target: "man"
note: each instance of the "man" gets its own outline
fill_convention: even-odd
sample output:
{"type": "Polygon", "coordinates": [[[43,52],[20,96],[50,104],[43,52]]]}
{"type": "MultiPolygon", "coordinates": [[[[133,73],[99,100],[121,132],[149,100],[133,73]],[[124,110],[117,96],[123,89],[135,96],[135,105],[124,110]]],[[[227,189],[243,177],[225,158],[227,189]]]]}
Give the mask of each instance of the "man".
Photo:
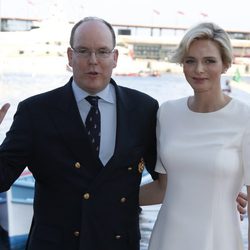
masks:
{"type": "Polygon", "coordinates": [[[86,18],[78,23],[73,27],[70,41],[70,47],[67,52],[69,63],[73,71],[73,78],[64,86],[50,92],[29,98],[19,104],[13,123],[0,149],[0,192],[7,191],[27,165],[36,180],[34,203],[34,215],[27,246],[27,250],[138,250],[140,237],[139,226],[138,192],[145,161],[150,173],[155,165],[155,130],[156,114],[158,107],[157,101],[143,93],[122,87],[118,87],[111,77],[112,71],[117,65],[118,52],[115,48],[115,35],[111,26],[104,21],[96,18],[86,18]],[[99,97],[98,105],[101,115],[101,137],[98,152],[87,132],[85,121],[91,106],[85,98],[89,95],[99,97]]]}
{"type": "MultiPolygon", "coordinates": [[[[27,99],[19,104],[13,123],[0,149],[0,192],[7,191],[27,165],[36,180],[34,203],[34,215],[27,246],[27,250],[139,250],[140,233],[139,228],[139,212],[138,195],[142,172],[145,165],[154,178],[157,177],[153,170],[156,156],[155,133],[156,113],[158,109],[158,102],[147,95],[134,90],[118,86],[111,77],[112,70],[117,66],[118,52],[115,48],[115,34],[110,24],[101,19],[89,17],[82,20],[73,27],[70,40],[70,47],[67,52],[69,63],[73,71],[73,76],[65,86],[27,99]],[[95,97],[95,104],[89,104],[89,95],[95,97]],[[94,121],[94,132],[87,126],[94,121]]],[[[4,106],[0,113],[0,122],[9,107],[4,106]]]]}

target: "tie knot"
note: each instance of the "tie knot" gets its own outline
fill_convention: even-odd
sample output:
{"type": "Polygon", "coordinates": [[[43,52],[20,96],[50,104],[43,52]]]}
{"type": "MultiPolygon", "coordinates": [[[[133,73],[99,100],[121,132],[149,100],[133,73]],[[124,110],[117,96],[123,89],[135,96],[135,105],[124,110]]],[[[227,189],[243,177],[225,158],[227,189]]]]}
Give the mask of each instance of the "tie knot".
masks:
{"type": "Polygon", "coordinates": [[[98,107],[98,100],[101,98],[97,96],[87,96],[85,99],[92,105],[90,106],[98,107]]]}

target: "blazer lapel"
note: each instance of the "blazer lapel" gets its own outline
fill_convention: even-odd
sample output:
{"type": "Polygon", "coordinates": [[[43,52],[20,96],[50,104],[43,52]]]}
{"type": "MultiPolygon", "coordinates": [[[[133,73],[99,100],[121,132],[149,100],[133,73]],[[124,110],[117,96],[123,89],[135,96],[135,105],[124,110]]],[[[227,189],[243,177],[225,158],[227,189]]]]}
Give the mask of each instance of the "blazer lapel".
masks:
{"type": "Polygon", "coordinates": [[[111,84],[113,84],[115,88],[116,93],[117,107],[117,120],[116,139],[115,148],[113,156],[111,158],[107,164],[107,166],[111,165],[116,161],[120,161],[127,158],[126,156],[133,146],[132,145],[130,133],[131,119],[131,114],[133,111],[133,107],[128,101],[121,88],[111,79],[111,84]]]}
{"type": "Polygon", "coordinates": [[[69,148],[74,155],[75,155],[76,159],[82,162],[86,162],[86,160],[88,164],[94,165],[98,162],[97,166],[102,163],[99,160],[95,155],[90,144],[88,136],[84,125],[82,121],[72,89],[71,84],[72,78],[65,86],[61,88],[59,92],[56,96],[56,100],[54,103],[55,110],[51,110],[51,116],[55,124],[65,143],[69,148]]]}
{"type": "MultiPolygon", "coordinates": [[[[84,125],[82,121],[72,89],[71,83],[72,79],[58,91],[54,98],[51,112],[51,116],[55,124],[58,131],[61,135],[65,143],[78,160],[82,162],[103,168],[101,161],[95,154],[92,148],[84,125]]],[[[115,161],[123,161],[124,163],[129,160],[127,156],[131,153],[131,147],[133,150],[134,144],[133,136],[130,133],[130,129],[134,121],[133,116],[134,110],[134,106],[130,103],[128,98],[121,87],[119,87],[111,78],[111,83],[115,87],[117,103],[117,121],[116,140],[114,154],[104,168],[112,166],[115,161]]]]}

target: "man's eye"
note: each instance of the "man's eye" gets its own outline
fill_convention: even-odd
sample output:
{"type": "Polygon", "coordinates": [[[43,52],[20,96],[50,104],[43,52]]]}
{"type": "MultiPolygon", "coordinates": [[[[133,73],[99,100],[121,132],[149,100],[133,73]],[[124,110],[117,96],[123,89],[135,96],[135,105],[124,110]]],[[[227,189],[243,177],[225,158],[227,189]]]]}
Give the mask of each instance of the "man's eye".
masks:
{"type": "Polygon", "coordinates": [[[82,49],[78,51],[80,54],[89,54],[89,51],[85,49],[82,49]]]}
{"type": "Polygon", "coordinates": [[[99,49],[98,54],[108,54],[110,52],[106,50],[100,50],[99,49]]]}

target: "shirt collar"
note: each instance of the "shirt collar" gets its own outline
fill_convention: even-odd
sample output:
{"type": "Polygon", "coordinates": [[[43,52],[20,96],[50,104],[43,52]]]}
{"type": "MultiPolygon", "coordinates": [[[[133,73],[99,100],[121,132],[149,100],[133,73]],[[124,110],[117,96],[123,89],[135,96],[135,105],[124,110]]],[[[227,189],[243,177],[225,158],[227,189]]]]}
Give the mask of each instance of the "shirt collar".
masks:
{"type": "MultiPolygon", "coordinates": [[[[115,92],[114,87],[112,84],[108,84],[103,90],[95,94],[98,96],[103,100],[110,103],[115,103],[115,92]]],[[[77,102],[78,103],[82,101],[86,97],[90,94],[79,87],[73,79],[72,84],[72,89],[77,102]]]]}

